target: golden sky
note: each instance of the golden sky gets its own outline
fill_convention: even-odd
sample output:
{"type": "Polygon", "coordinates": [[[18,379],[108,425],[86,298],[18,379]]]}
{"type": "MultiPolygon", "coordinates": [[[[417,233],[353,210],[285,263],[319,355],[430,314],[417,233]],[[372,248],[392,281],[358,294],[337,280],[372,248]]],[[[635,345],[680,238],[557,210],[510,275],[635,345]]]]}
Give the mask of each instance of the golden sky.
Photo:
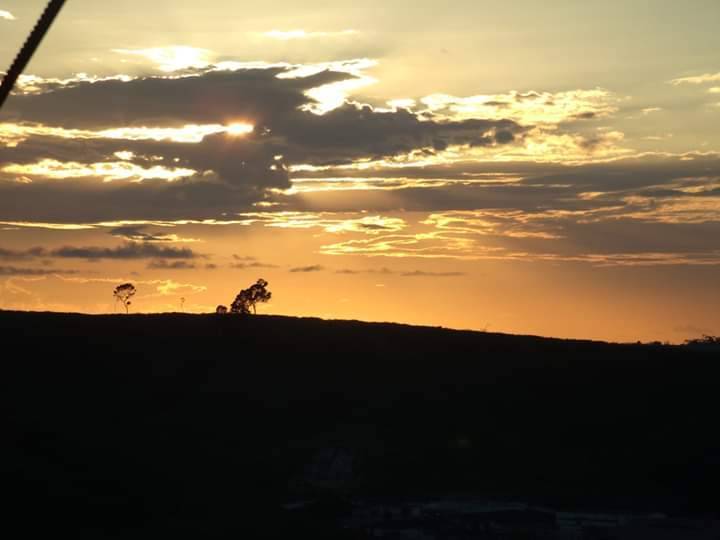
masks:
{"type": "MultiPolygon", "coordinates": [[[[113,312],[112,288],[129,280],[139,289],[131,309],[144,312],[180,310],[205,312],[232,301],[236,293],[263,276],[274,298],[259,310],[266,313],[374,320],[581,338],[678,341],[720,331],[720,52],[715,43],[720,6],[714,1],[504,2],[279,2],[272,6],[218,0],[201,2],[69,1],[0,115],[0,308],[113,312]]],[[[9,65],[45,2],[0,0],[0,64],[9,65]]]]}

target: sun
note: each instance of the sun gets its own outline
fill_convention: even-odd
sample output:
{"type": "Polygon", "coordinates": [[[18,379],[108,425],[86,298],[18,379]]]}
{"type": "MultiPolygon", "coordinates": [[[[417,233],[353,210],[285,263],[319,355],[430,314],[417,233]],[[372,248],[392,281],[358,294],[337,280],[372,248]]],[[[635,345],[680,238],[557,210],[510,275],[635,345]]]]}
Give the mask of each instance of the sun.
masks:
{"type": "Polygon", "coordinates": [[[235,123],[229,124],[226,128],[226,134],[233,136],[240,136],[248,134],[254,131],[254,126],[250,124],[244,123],[235,123]]]}

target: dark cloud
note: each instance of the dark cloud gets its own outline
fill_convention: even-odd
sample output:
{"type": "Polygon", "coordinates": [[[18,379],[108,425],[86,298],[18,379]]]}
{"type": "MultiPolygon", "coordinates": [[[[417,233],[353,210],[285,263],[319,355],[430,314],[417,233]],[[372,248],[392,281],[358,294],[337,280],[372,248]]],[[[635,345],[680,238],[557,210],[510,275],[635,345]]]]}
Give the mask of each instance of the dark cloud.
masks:
{"type": "Polygon", "coordinates": [[[597,117],[597,113],[593,111],[589,111],[587,112],[579,113],[573,116],[575,117],[572,118],[579,120],[586,120],[593,119],[597,117]]]}
{"type": "Polygon", "coordinates": [[[320,265],[311,265],[309,266],[295,267],[288,270],[293,273],[306,273],[323,271],[326,269],[320,265]]]}
{"type": "Polygon", "coordinates": [[[151,258],[174,259],[193,259],[199,257],[194,251],[188,248],[178,248],[167,246],[158,246],[153,244],[141,243],[127,243],[118,247],[111,248],[97,247],[80,247],[66,246],[48,252],[49,256],[64,258],[105,259],[142,259],[151,258]]]}
{"type": "Polygon", "coordinates": [[[195,264],[182,260],[173,261],[169,261],[162,259],[158,260],[153,260],[147,265],[147,269],[177,270],[194,269],[196,268],[195,264]]]}
{"type": "Polygon", "coordinates": [[[278,79],[277,75],[287,70],[281,68],[271,68],[196,73],[183,77],[145,77],[129,81],[111,80],[91,83],[78,81],[68,87],[37,95],[13,95],[0,115],[0,119],[30,121],[70,128],[100,129],[136,125],[170,125],[228,123],[241,119],[257,124],[270,124],[276,118],[293,111],[310,100],[303,93],[311,88],[354,77],[346,73],[326,71],[308,77],[278,79]]]}
{"type": "Polygon", "coordinates": [[[304,113],[283,118],[278,122],[277,131],[285,136],[288,146],[283,153],[290,162],[307,162],[321,165],[346,163],[359,158],[379,158],[405,154],[413,150],[427,149],[431,152],[444,149],[451,144],[475,146],[490,146],[512,142],[515,136],[524,133],[525,128],[510,120],[485,120],[475,119],[453,122],[423,121],[414,113],[405,109],[389,112],[378,112],[368,105],[361,105],[348,103],[323,115],[316,115],[304,113]]]}
{"type": "Polygon", "coordinates": [[[128,241],[141,242],[171,242],[173,239],[167,235],[145,232],[147,226],[141,225],[133,225],[131,226],[125,226],[117,227],[109,231],[111,235],[123,238],[128,241]]]}
{"type": "Polygon", "coordinates": [[[0,266],[0,276],[4,277],[21,276],[37,276],[60,275],[70,275],[78,273],[76,270],[54,270],[48,269],[26,268],[22,268],[10,266],[0,266]]]}
{"type": "Polygon", "coordinates": [[[268,196],[261,188],[229,185],[212,176],[170,182],[158,181],[138,183],[58,180],[50,181],[38,181],[28,184],[0,181],[0,218],[9,221],[32,221],[82,223],[114,220],[141,219],[202,219],[227,213],[253,209],[252,201],[265,200],[268,196]]]}
{"type": "Polygon", "coordinates": [[[36,247],[25,250],[13,250],[0,248],[0,259],[13,260],[52,257],[58,258],[99,259],[151,259],[155,258],[162,259],[193,259],[200,256],[189,248],[178,248],[167,246],[159,246],[151,244],[129,242],[117,247],[82,247],[66,246],[55,249],[49,249],[41,247],[36,247]]]}
{"type": "Polygon", "coordinates": [[[44,248],[38,247],[31,248],[24,250],[18,250],[8,249],[0,247],[0,259],[9,260],[20,260],[31,259],[46,256],[47,252],[44,248]]]}
{"type": "Polygon", "coordinates": [[[248,210],[254,203],[268,199],[270,189],[291,187],[287,166],[299,163],[322,165],[349,163],[357,159],[392,157],[418,150],[430,155],[451,145],[488,146],[511,144],[527,130],[513,121],[472,119],[457,122],[425,120],[405,108],[395,111],[377,110],[368,105],[348,103],[321,116],[300,108],[315,104],[305,93],[310,88],[355,77],[349,74],[327,71],[305,78],[277,78],[281,68],[199,73],[181,78],[150,77],[128,81],[79,82],[41,94],[14,96],[0,118],[20,122],[31,121],[68,128],[103,129],[130,126],[181,126],[187,124],[228,124],[239,121],[253,123],[255,132],[242,136],[208,135],[199,144],[149,140],[71,139],[48,135],[34,135],[12,146],[0,147],[0,164],[29,164],[45,159],[86,164],[119,161],[114,152],[127,151],[134,153],[128,163],[141,167],[185,168],[198,172],[194,177],[168,182],[156,180],[130,184],[126,181],[98,182],[98,178],[71,180],[34,178],[32,183],[16,184],[14,175],[4,174],[9,183],[0,181],[0,219],[24,219],[44,221],[131,219],[160,219],[210,217],[224,212],[248,210]]]}
{"type": "MultiPolygon", "coordinates": [[[[523,144],[528,128],[509,120],[483,120],[447,121],[431,115],[422,118],[408,109],[389,111],[350,102],[321,116],[301,109],[314,103],[306,94],[309,88],[354,77],[348,74],[327,71],[307,78],[277,78],[283,68],[198,73],[182,78],[151,77],[125,82],[78,83],[40,95],[14,96],[2,118],[88,129],[100,129],[127,126],[172,126],[250,122],[256,130],[245,136],[210,135],[195,145],[166,141],[77,140],[35,135],[14,146],[0,147],[0,168],[7,163],[27,164],[46,159],[85,164],[117,161],[114,152],[132,151],[132,166],[193,169],[197,175],[175,181],[147,180],[140,182],[30,178],[32,183],[18,183],[15,175],[0,173],[0,220],[80,223],[130,219],[205,219],[257,210],[252,204],[262,201],[281,203],[285,210],[315,211],[436,212],[494,210],[496,215],[481,216],[492,225],[480,233],[443,231],[522,253],[576,254],[591,253],[678,252],[700,254],[720,250],[720,221],[710,204],[720,190],[709,183],[720,177],[720,160],[716,154],[648,155],[599,163],[577,164],[522,162],[463,162],[417,167],[392,167],[361,170],[332,168],[359,159],[390,158],[413,152],[431,156],[455,144],[474,147],[523,144]],[[278,191],[291,186],[289,167],[301,163],[328,165],[329,169],[293,173],[293,177],[370,177],[387,180],[400,190],[361,190],[340,194],[331,190],[288,195],[278,191]],[[664,205],[680,200],[709,202],[704,215],[694,210],[676,210],[677,214],[663,219],[664,205]],[[436,180],[431,187],[412,185],[413,180],[436,180]],[[552,239],[537,236],[550,230],[552,239]]],[[[123,226],[110,233],[133,242],[124,247],[0,250],[0,259],[27,260],[43,257],[150,259],[154,261],[185,261],[198,257],[191,249],[162,252],[147,242],[162,242],[163,235],[143,227],[123,226]]],[[[239,269],[273,267],[250,257],[235,257],[231,267],[239,269]]],[[[604,144],[602,136],[577,139],[588,152],[604,144]]],[[[447,277],[460,273],[417,271],[403,275],[447,277]]],[[[367,230],[383,236],[382,224],[361,224],[367,230]]],[[[539,99],[538,93],[516,94],[517,101],[539,99]]],[[[318,265],[290,269],[298,273],[323,270],[318,265]]],[[[573,121],[593,119],[593,112],[580,112],[573,121]]],[[[378,269],[361,272],[400,274],[397,270],[378,269]]],[[[338,270],[343,275],[362,271],[338,270]]]]}

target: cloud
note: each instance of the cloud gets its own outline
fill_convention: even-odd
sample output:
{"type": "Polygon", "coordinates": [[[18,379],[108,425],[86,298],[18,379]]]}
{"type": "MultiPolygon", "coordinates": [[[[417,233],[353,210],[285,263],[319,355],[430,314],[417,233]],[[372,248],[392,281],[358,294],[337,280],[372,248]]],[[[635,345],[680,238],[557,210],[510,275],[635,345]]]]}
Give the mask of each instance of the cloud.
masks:
{"type": "Polygon", "coordinates": [[[269,264],[255,261],[253,262],[247,262],[233,263],[229,266],[234,269],[262,268],[278,268],[278,265],[269,264]]]}
{"type": "Polygon", "coordinates": [[[277,265],[265,263],[258,261],[255,257],[251,256],[241,256],[233,253],[233,258],[236,262],[232,263],[229,267],[236,269],[261,268],[278,268],[277,265]]]}
{"type": "Polygon", "coordinates": [[[164,47],[160,47],[141,49],[113,49],[112,52],[127,56],[133,56],[142,58],[155,64],[162,72],[171,72],[188,69],[196,68],[198,69],[207,67],[210,63],[212,56],[212,52],[206,49],[184,46],[168,46],[164,47]]]}
{"type": "Polygon", "coordinates": [[[674,85],[688,84],[692,84],[696,85],[720,81],[720,72],[718,73],[708,73],[696,76],[693,76],[678,78],[671,80],[670,83],[674,85]]]}
{"type": "Polygon", "coordinates": [[[175,234],[162,233],[162,234],[146,232],[147,225],[124,225],[110,230],[109,233],[114,236],[120,237],[128,241],[137,242],[179,243],[191,243],[200,242],[200,239],[182,237],[175,234]]]}
{"type": "MultiPolygon", "coordinates": [[[[96,81],[77,80],[45,91],[15,96],[2,115],[13,122],[0,124],[0,133],[9,143],[0,147],[0,180],[1,199],[20,203],[0,206],[0,219],[11,221],[64,221],[63,208],[81,209],[83,221],[211,217],[268,200],[271,190],[291,188],[288,167],[293,163],[352,163],[357,159],[399,156],[416,150],[431,153],[454,144],[504,146],[525,129],[508,120],[429,121],[409,112],[376,110],[367,105],[345,103],[321,116],[302,109],[318,102],[307,92],[327,85],[356,78],[352,73],[285,66],[203,72],[188,76],[96,81]],[[254,130],[236,137],[233,126],[254,126],[254,130]],[[128,185],[134,181],[160,179],[166,182],[140,182],[139,186],[128,185]],[[111,181],[99,186],[94,179],[111,181]]],[[[353,64],[334,63],[334,70],[353,70],[353,64]]]]}
{"type": "Polygon", "coordinates": [[[326,269],[320,265],[312,265],[310,266],[304,266],[291,268],[289,271],[292,273],[306,273],[323,271],[326,269]]]}
{"type": "MultiPolygon", "coordinates": [[[[676,246],[685,238],[710,260],[716,247],[711,239],[695,240],[698,231],[710,231],[718,197],[710,178],[720,173],[717,155],[636,155],[624,146],[622,132],[594,124],[593,119],[610,117],[621,107],[622,97],[600,88],[559,92],[512,92],[462,97],[440,94],[418,99],[395,100],[386,107],[345,98],[321,111],[332,99],[317,89],[361,80],[375,63],[367,58],[348,61],[299,65],[226,61],[161,76],[32,81],[10,101],[0,126],[0,219],[6,224],[52,228],[108,228],[113,235],[141,245],[187,242],[195,239],[153,229],[193,224],[265,226],[283,229],[310,229],[340,238],[323,241],[322,253],[459,258],[596,255],[622,254],[629,240],[621,236],[604,237],[613,221],[627,223],[638,253],[684,253],[676,246]],[[281,208],[282,212],[257,212],[259,205],[281,208]],[[651,233],[662,231],[663,242],[653,242],[651,233]],[[681,179],[706,179],[699,187],[681,179]],[[411,223],[409,212],[425,213],[411,223]]],[[[77,249],[76,256],[123,258],[109,248],[77,249]]],[[[234,268],[273,267],[255,260],[233,260],[234,268]]],[[[148,252],[140,259],[184,260],[148,252]]]]}
{"type": "Polygon", "coordinates": [[[177,270],[194,269],[196,268],[195,264],[182,260],[174,261],[170,262],[161,258],[160,260],[154,260],[149,263],[146,268],[156,270],[177,270]]]}
{"type": "MultiPolygon", "coordinates": [[[[59,275],[53,275],[52,277],[67,283],[86,284],[112,284],[116,285],[121,283],[130,282],[137,286],[152,286],[156,289],[156,294],[143,294],[142,297],[147,298],[157,296],[165,296],[173,294],[187,294],[203,292],[207,290],[207,286],[188,283],[181,283],[170,279],[158,280],[141,280],[129,279],[126,277],[104,277],[98,278],[94,277],[76,276],[67,277],[59,275]]],[[[143,292],[140,287],[138,287],[138,292],[143,292]]]]}
{"type": "Polygon", "coordinates": [[[310,212],[282,211],[278,212],[256,212],[239,214],[250,224],[255,223],[261,223],[269,227],[295,229],[322,228],[325,232],[338,234],[352,232],[360,232],[368,234],[378,234],[384,232],[398,231],[403,229],[406,225],[402,218],[374,215],[357,218],[340,217],[331,212],[314,213],[310,212]]]}
{"type": "Polygon", "coordinates": [[[49,252],[49,256],[64,258],[103,259],[135,259],[154,258],[177,259],[191,259],[199,257],[195,252],[188,248],[178,248],[167,246],[158,246],[154,244],[138,243],[129,242],[121,246],[113,248],[95,247],[80,247],[66,246],[49,252]]]}
{"type": "Polygon", "coordinates": [[[617,112],[620,98],[606,89],[580,89],[553,93],[532,91],[524,92],[512,91],[504,94],[480,95],[461,97],[444,94],[434,94],[420,98],[418,105],[405,101],[405,105],[431,118],[441,118],[451,120],[459,120],[476,118],[493,119],[509,119],[524,124],[556,124],[576,120],[586,120],[607,117],[617,112]]]}
{"type": "Polygon", "coordinates": [[[401,275],[404,277],[453,277],[462,276],[466,274],[463,272],[458,272],[454,271],[448,272],[436,272],[428,271],[416,270],[409,272],[403,272],[401,275]]]}
{"type": "Polygon", "coordinates": [[[0,259],[18,260],[47,257],[65,258],[100,259],[141,259],[152,258],[175,259],[193,259],[200,256],[189,248],[178,248],[167,246],[158,246],[154,244],[128,242],[120,246],[111,248],[105,247],[82,247],[66,246],[55,249],[49,249],[41,247],[36,247],[23,250],[13,250],[0,248],[0,259]]]}
{"type": "Polygon", "coordinates": [[[38,247],[30,248],[23,250],[14,250],[0,247],[0,259],[7,260],[21,260],[45,257],[47,252],[44,248],[38,247]]]}
{"type": "Polygon", "coordinates": [[[62,86],[38,93],[16,95],[3,111],[2,117],[54,126],[63,126],[68,129],[102,130],[139,126],[161,128],[177,128],[187,125],[224,125],[239,121],[260,127],[268,126],[287,115],[295,116],[299,108],[312,102],[304,92],[331,83],[356,78],[349,73],[336,71],[321,71],[302,77],[286,77],[297,67],[263,67],[216,71],[203,71],[185,75],[103,80],[98,81],[74,80],[62,86]]]}
{"type": "MultiPolygon", "coordinates": [[[[394,257],[580,262],[601,266],[720,265],[720,156],[712,153],[678,155],[652,155],[604,163],[570,167],[551,164],[465,164],[405,171],[411,186],[394,193],[392,203],[406,211],[425,212],[413,222],[407,216],[404,230],[370,236],[353,234],[341,241],[324,243],[320,252],[329,255],[354,255],[394,257]],[[413,188],[414,176],[431,179],[438,177],[445,179],[433,187],[413,188]],[[464,180],[476,171],[494,170],[495,176],[480,172],[477,184],[464,180]]],[[[354,193],[350,199],[356,209],[390,211],[385,201],[367,190],[354,193]]],[[[304,201],[306,209],[311,206],[306,192],[304,201]]]]}
{"type": "Polygon", "coordinates": [[[0,19],[7,20],[16,20],[16,18],[11,12],[4,10],[0,10],[0,19]]]}
{"type": "Polygon", "coordinates": [[[30,164],[11,164],[0,168],[0,172],[13,175],[18,179],[22,179],[22,183],[31,183],[35,178],[54,179],[98,178],[106,182],[121,180],[130,180],[138,182],[144,180],[159,180],[174,181],[178,179],[193,176],[197,171],[185,168],[168,168],[160,166],[144,167],[123,161],[119,162],[106,162],[86,164],[75,162],[62,162],[51,159],[44,159],[36,163],[30,164]]]}
{"type": "Polygon", "coordinates": [[[0,276],[4,277],[11,276],[40,276],[63,275],[77,274],[77,270],[60,270],[29,268],[6,266],[0,266],[0,276]]]}

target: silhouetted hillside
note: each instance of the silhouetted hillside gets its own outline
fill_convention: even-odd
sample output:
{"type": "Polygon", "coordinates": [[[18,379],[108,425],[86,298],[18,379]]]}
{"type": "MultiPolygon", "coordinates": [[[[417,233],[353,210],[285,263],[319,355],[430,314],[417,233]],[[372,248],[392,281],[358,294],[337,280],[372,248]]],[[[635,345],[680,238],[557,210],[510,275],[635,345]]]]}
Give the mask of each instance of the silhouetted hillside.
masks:
{"type": "Polygon", "coordinates": [[[717,511],[714,491],[720,480],[720,440],[715,417],[720,407],[718,355],[679,347],[610,344],[385,324],[262,316],[168,315],[90,316],[71,314],[0,312],[0,326],[4,345],[2,387],[5,434],[3,477],[15,503],[9,513],[29,534],[44,531],[72,531],[75,536],[137,538],[169,536],[277,538],[307,530],[316,538],[342,538],[330,518],[297,517],[280,506],[289,500],[316,497],[332,502],[325,516],[343,513],[343,502],[354,496],[411,496],[459,492],[536,501],[571,508],[586,507],[706,515],[717,511]]]}

